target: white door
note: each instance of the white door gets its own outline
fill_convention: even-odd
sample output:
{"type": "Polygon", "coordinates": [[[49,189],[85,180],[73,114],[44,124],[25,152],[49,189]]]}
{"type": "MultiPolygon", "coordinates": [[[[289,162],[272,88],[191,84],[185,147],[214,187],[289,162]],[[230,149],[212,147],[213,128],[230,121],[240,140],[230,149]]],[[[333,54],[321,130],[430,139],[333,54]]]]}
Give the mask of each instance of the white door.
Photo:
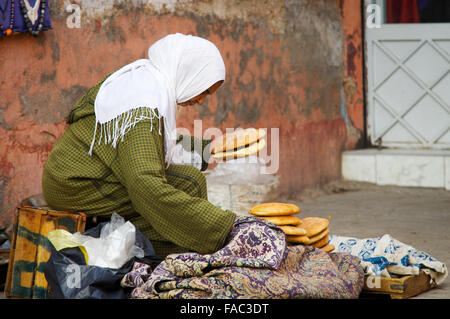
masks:
{"type": "Polygon", "coordinates": [[[450,23],[418,23],[416,24],[383,24],[379,27],[366,27],[366,61],[368,92],[367,107],[367,131],[373,144],[387,147],[425,149],[450,149],[450,23]]]}

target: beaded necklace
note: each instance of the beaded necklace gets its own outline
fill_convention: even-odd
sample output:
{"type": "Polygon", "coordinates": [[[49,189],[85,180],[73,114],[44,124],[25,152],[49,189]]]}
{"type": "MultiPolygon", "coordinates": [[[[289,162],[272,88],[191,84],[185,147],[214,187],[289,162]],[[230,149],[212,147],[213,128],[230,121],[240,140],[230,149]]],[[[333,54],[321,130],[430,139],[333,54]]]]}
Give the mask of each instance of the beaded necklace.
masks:
{"type": "Polygon", "coordinates": [[[28,30],[33,36],[37,36],[43,27],[45,10],[46,0],[36,0],[35,6],[33,7],[29,4],[28,0],[20,0],[20,4],[23,16],[28,30]],[[36,30],[33,30],[34,23],[39,17],[39,22],[36,30]],[[37,2],[41,1],[40,2],[39,9],[37,9],[37,2]],[[34,20],[32,21],[30,20],[30,16],[34,20]]]}
{"type": "MultiPolygon", "coordinates": [[[[14,19],[14,4],[15,0],[11,0],[10,7],[10,19],[9,28],[5,30],[2,24],[0,22],[0,27],[1,31],[4,35],[9,36],[13,33],[14,19]]],[[[0,8],[3,13],[3,20],[5,20],[5,12],[4,10],[0,8]]]]}

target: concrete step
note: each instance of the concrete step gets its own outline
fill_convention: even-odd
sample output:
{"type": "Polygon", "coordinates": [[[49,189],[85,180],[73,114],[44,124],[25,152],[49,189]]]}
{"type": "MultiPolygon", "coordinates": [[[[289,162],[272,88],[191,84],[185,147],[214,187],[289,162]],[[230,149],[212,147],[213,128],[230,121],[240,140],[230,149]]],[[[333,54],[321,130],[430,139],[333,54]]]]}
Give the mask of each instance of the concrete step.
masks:
{"type": "Polygon", "coordinates": [[[373,183],[379,185],[390,185],[411,187],[444,188],[450,191],[450,150],[428,150],[376,149],[362,149],[342,152],[342,178],[348,180],[373,183]]]}

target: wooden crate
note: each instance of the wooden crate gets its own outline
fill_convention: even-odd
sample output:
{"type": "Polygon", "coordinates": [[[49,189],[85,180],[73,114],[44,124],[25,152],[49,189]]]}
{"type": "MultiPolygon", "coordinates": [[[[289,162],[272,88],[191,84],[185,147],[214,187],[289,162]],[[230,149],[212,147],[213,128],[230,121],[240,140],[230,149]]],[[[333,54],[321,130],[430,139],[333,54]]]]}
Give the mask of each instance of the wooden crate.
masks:
{"type": "Polygon", "coordinates": [[[437,286],[431,282],[431,277],[421,270],[418,275],[413,275],[403,276],[399,278],[386,278],[382,277],[377,279],[379,281],[376,281],[372,278],[368,276],[365,277],[363,289],[363,294],[369,294],[386,295],[393,299],[406,299],[415,296],[437,286]]]}
{"type": "Polygon", "coordinates": [[[49,288],[43,272],[43,267],[50,257],[50,250],[51,244],[48,239],[47,236],[50,231],[56,229],[64,229],[72,233],[79,232],[84,232],[86,220],[86,215],[82,213],[72,213],[48,210],[43,208],[19,207],[15,210],[13,234],[11,240],[11,246],[5,290],[5,296],[9,298],[25,298],[44,299],[47,297],[49,288]]]}

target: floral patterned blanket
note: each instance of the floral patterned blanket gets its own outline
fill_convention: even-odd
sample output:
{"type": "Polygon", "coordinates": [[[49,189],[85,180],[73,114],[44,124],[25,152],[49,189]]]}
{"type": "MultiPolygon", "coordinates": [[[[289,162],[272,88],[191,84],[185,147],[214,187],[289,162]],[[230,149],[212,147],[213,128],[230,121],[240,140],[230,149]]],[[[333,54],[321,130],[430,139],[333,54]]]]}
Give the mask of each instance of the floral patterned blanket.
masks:
{"type": "Polygon", "coordinates": [[[346,253],[326,253],[314,247],[301,245],[290,246],[286,244],[285,235],[282,230],[273,224],[253,217],[238,217],[222,249],[213,254],[205,255],[194,253],[171,254],[152,271],[149,265],[136,262],[132,270],[122,278],[121,286],[133,288],[131,298],[157,298],[196,299],[200,298],[223,299],[251,298],[258,299],[291,298],[357,298],[362,290],[364,274],[358,258],[346,253]]]}

